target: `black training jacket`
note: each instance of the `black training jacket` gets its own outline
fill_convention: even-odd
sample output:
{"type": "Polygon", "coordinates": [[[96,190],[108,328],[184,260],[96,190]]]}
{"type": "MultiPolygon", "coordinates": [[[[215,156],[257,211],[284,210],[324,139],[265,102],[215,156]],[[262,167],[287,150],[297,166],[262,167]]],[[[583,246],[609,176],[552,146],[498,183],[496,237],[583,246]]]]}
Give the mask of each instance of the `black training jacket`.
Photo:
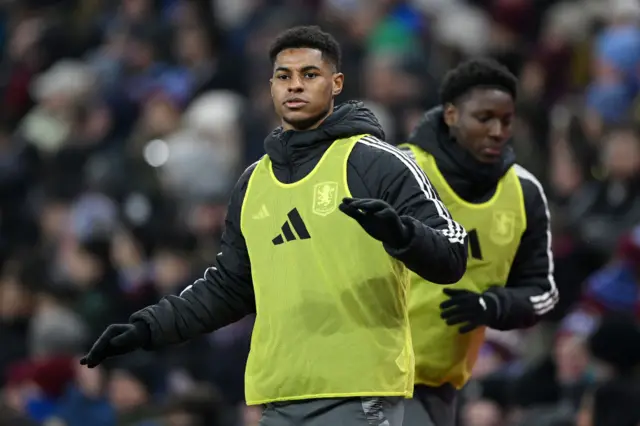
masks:
{"type": "MultiPolygon", "coordinates": [[[[337,107],[318,129],[300,132],[277,129],[265,139],[265,149],[273,164],[275,176],[282,182],[291,183],[300,180],[314,168],[327,148],[338,139],[366,133],[372,135],[355,146],[349,157],[347,175],[349,188],[354,197],[382,199],[393,206],[413,232],[413,237],[408,246],[400,250],[385,248],[389,254],[406,264],[408,268],[432,282],[446,284],[457,282],[464,275],[467,260],[466,233],[451,217],[422,171],[401,151],[383,142],[384,133],[375,116],[359,102],[348,102],[337,107]]],[[[249,256],[240,225],[240,213],[249,179],[256,164],[247,169],[240,178],[230,198],[220,252],[213,266],[206,270],[203,277],[190,286],[179,296],[167,296],[157,304],[146,308],[132,315],[130,322],[144,321],[151,331],[151,340],[146,347],[150,348],[183,341],[203,333],[215,330],[256,311],[249,256]]]]}
{"type": "Polygon", "coordinates": [[[506,149],[501,164],[489,165],[479,163],[450,137],[448,128],[444,122],[442,109],[438,107],[428,111],[409,138],[409,143],[417,146],[433,155],[440,170],[452,189],[462,198],[471,203],[486,202],[495,192],[498,182],[510,168],[514,167],[522,188],[524,198],[527,227],[522,237],[505,287],[494,287],[487,292],[498,301],[499,319],[489,326],[496,329],[503,330],[528,327],[535,324],[541,316],[552,310],[559,300],[558,293],[553,276],[553,257],[551,249],[550,215],[547,200],[542,186],[533,175],[521,166],[515,163],[515,156],[510,146],[506,149]]]}

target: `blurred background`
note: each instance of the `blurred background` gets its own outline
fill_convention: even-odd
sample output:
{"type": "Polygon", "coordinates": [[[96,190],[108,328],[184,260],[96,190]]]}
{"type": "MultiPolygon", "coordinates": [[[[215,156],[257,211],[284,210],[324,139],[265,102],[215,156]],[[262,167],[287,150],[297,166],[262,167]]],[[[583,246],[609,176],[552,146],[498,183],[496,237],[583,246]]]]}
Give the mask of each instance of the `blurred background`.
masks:
{"type": "Polygon", "coordinates": [[[110,322],[127,321],[128,315],[167,294],[176,294],[201,274],[217,252],[229,191],[243,168],[263,155],[263,138],[278,124],[270,102],[268,44],[277,33],[296,24],[318,23],[342,42],[346,86],[340,100],[361,99],[378,115],[391,143],[402,143],[422,113],[437,103],[437,89],[444,73],[466,57],[490,54],[520,77],[519,115],[513,142],[520,162],[543,182],[552,205],[556,277],[562,304],[534,329],[507,333],[489,332],[472,381],[460,396],[460,426],[639,426],[640,293],[640,4],[632,0],[279,0],[0,0],[0,426],[256,426],[260,412],[243,404],[243,371],[253,319],[249,318],[198,340],[160,352],[132,354],[93,370],[78,367],[77,358],[110,322]]]}

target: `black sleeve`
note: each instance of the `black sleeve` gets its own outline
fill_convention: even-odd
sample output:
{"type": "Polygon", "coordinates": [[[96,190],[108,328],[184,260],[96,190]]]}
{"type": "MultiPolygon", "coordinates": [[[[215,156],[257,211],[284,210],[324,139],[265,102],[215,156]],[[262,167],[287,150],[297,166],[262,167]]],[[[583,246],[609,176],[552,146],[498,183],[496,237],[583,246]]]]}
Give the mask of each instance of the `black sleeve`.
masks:
{"type": "Polygon", "coordinates": [[[412,232],[412,238],[409,244],[401,249],[385,248],[390,255],[403,262],[408,268],[427,280],[439,284],[450,284],[459,281],[466,271],[467,252],[466,233],[463,227],[453,220],[448,210],[442,203],[437,193],[424,173],[410,158],[393,146],[371,137],[366,137],[355,146],[349,159],[348,179],[350,189],[354,197],[382,199],[395,209],[412,232]]]}
{"type": "Polygon", "coordinates": [[[505,287],[493,287],[485,293],[498,302],[498,320],[491,327],[500,330],[508,330],[533,326],[543,315],[552,310],[559,300],[559,296],[553,275],[553,257],[551,245],[550,213],[544,190],[536,178],[529,172],[520,166],[516,165],[516,170],[520,179],[524,196],[527,221],[527,226],[522,238],[517,252],[505,287]]]}
{"type": "Polygon", "coordinates": [[[144,321],[150,329],[150,344],[145,348],[155,348],[185,341],[204,333],[210,332],[234,322],[255,311],[255,302],[249,257],[245,241],[240,228],[240,213],[249,178],[255,165],[246,170],[237,183],[231,196],[225,221],[225,229],[221,241],[221,251],[216,257],[215,264],[206,270],[203,277],[189,286],[178,296],[166,296],[158,303],[140,310],[131,316],[130,322],[144,321]]]}

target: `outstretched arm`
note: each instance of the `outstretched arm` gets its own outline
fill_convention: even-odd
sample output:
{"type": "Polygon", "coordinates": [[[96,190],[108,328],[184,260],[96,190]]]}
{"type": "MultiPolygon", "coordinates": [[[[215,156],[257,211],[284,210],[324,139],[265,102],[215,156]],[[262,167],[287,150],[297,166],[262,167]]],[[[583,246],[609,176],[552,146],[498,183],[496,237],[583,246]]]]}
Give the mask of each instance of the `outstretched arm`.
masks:
{"type": "MultiPolygon", "coordinates": [[[[356,197],[381,199],[393,207],[409,230],[408,243],[403,247],[397,248],[385,247],[388,253],[404,263],[410,269],[425,279],[434,283],[443,284],[455,283],[463,276],[466,270],[467,255],[466,232],[460,224],[454,221],[425,174],[416,163],[396,148],[373,137],[367,136],[356,145],[349,160],[354,172],[358,174],[366,189],[362,194],[352,194],[356,197]]],[[[351,192],[358,187],[354,185],[351,192]]]]}
{"type": "Polygon", "coordinates": [[[153,348],[185,341],[204,333],[210,332],[234,322],[255,311],[255,302],[251,274],[251,267],[245,241],[240,228],[240,213],[248,181],[254,167],[252,165],[241,177],[235,187],[230,200],[221,243],[221,252],[217,255],[214,265],[206,270],[203,277],[189,286],[178,296],[166,296],[158,303],[140,310],[131,316],[130,321],[139,327],[148,326],[149,338],[145,348],[153,348]]]}

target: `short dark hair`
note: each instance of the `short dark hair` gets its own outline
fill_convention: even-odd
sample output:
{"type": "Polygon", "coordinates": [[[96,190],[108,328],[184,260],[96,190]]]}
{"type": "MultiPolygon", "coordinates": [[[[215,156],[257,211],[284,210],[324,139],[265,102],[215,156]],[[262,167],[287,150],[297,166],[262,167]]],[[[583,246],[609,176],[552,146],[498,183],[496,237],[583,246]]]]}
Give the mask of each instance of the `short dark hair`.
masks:
{"type": "Polygon", "coordinates": [[[341,65],[341,50],[339,45],[335,38],[330,34],[321,30],[320,26],[298,26],[286,30],[276,37],[269,50],[269,53],[272,64],[275,63],[276,58],[279,53],[286,49],[297,48],[307,48],[316,49],[322,52],[323,58],[334,64],[338,71],[341,65]]]}
{"type": "Polygon", "coordinates": [[[475,88],[484,87],[491,87],[500,89],[510,94],[515,101],[517,94],[517,78],[504,66],[494,60],[486,58],[479,58],[466,61],[460,64],[445,75],[440,92],[440,99],[443,104],[450,103],[454,103],[475,88]]]}

